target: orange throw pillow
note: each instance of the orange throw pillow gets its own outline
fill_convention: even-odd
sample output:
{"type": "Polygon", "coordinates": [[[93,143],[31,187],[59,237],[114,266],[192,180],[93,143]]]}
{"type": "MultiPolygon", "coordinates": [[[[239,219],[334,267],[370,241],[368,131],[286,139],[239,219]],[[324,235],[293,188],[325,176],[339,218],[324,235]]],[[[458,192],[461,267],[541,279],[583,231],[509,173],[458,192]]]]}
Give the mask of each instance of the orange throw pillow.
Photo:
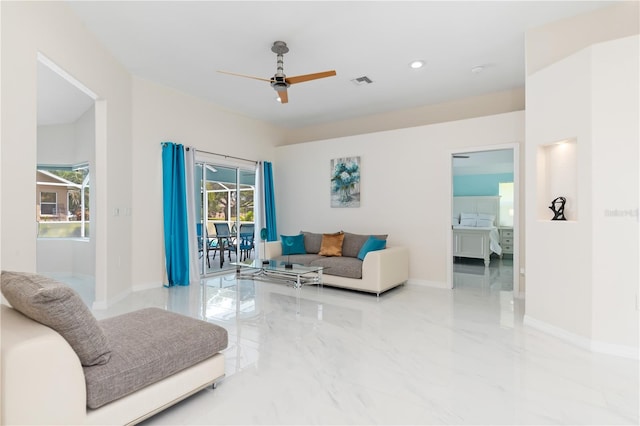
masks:
{"type": "Polygon", "coordinates": [[[342,256],[342,248],[344,237],[344,232],[340,232],[335,234],[323,234],[321,246],[320,250],[318,254],[324,256],[342,256]]]}

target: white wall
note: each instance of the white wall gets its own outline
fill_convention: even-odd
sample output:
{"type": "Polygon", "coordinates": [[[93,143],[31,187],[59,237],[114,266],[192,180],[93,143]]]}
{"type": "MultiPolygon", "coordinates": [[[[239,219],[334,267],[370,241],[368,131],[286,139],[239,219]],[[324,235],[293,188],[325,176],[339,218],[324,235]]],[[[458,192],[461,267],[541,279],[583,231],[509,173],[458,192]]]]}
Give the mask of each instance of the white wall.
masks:
{"type": "Polygon", "coordinates": [[[598,344],[612,344],[635,348],[637,357],[640,317],[636,306],[639,291],[640,275],[638,268],[640,256],[638,235],[639,229],[638,215],[640,179],[638,167],[640,132],[640,71],[639,67],[640,37],[636,36],[592,46],[592,103],[593,179],[592,218],[593,240],[593,290],[592,340],[598,344]]]}
{"type": "Polygon", "coordinates": [[[37,131],[37,164],[60,164],[68,165],[74,163],[75,153],[76,149],[75,144],[75,126],[72,124],[46,125],[38,126],[37,131]]]}
{"type": "Polygon", "coordinates": [[[524,135],[524,113],[520,111],[497,115],[389,131],[277,147],[274,169],[278,230],[279,234],[296,234],[302,230],[317,232],[332,232],[340,230],[357,233],[389,233],[389,245],[406,245],[410,251],[410,281],[445,287],[447,279],[447,240],[451,238],[450,218],[446,206],[450,206],[451,178],[451,154],[453,150],[522,142],[524,135]],[[344,156],[361,156],[361,207],[348,209],[330,208],[330,159],[344,156]]]}
{"type": "Polygon", "coordinates": [[[527,98],[526,115],[527,119],[526,170],[527,189],[526,194],[527,210],[532,213],[526,217],[527,285],[526,313],[529,317],[539,319],[583,336],[589,336],[591,312],[590,269],[578,266],[591,257],[590,199],[591,195],[590,185],[584,183],[591,182],[590,158],[591,140],[589,125],[591,119],[590,104],[590,53],[583,50],[527,78],[527,98]],[[549,194],[548,188],[562,186],[548,183],[547,168],[538,160],[541,147],[568,138],[576,138],[575,142],[579,167],[573,171],[580,183],[577,194],[571,194],[570,198],[576,205],[570,208],[580,212],[580,221],[560,222],[550,220],[554,215],[548,208],[552,199],[562,194],[549,194]],[[570,305],[571,315],[567,314],[570,305]]]}
{"type": "Polygon", "coordinates": [[[2,128],[1,132],[2,146],[2,220],[1,225],[2,267],[6,269],[29,271],[36,271],[36,231],[33,214],[33,200],[35,196],[34,170],[36,165],[37,103],[37,55],[39,51],[99,96],[96,106],[96,122],[98,138],[96,144],[97,157],[92,183],[93,195],[99,200],[92,216],[98,228],[93,236],[96,240],[96,300],[101,303],[131,288],[130,219],[108,215],[115,206],[131,206],[131,107],[130,76],[124,69],[82,24],[63,2],[0,2],[2,41],[2,128]],[[121,263],[116,263],[119,256],[123,259],[121,263]]]}
{"type": "Polygon", "coordinates": [[[623,355],[638,354],[638,312],[635,305],[638,292],[638,216],[611,217],[607,210],[638,211],[638,36],[600,44],[585,49],[527,77],[527,146],[526,157],[528,210],[536,212],[552,201],[544,199],[545,170],[538,161],[539,146],[568,138],[575,138],[577,155],[577,189],[575,202],[579,213],[576,221],[554,222],[533,215],[527,216],[527,300],[525,321],[593,349],[623,355]]]}
{"type": "Polygon", "coordinates": [[[132,278],[135,289],[162,286],[164,274],[164,252],[162,210],[162,183],[161,142],[170,141],[201,150],[249,159],[270,161],[273,155],[273,148],[282,138],[281,132],[272,126],[225,111],[207,102],[139,78],[133,78],[133,85],[133,178],[131,183],[133,190],[132,229],[131,233],[132,253],[132,278]]]}

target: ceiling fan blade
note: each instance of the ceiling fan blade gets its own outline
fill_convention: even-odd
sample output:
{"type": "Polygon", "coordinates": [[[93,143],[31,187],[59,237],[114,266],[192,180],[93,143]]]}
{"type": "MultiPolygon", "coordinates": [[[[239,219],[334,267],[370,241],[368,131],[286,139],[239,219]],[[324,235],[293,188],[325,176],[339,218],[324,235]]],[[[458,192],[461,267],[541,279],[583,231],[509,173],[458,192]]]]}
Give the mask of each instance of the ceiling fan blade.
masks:
{"type": "Polygon", "coordinates": [[[279,91],[277,92],[281,101],[279,102],[283,104],[288,103],[288,94],[286,88],[285,90],[279,91]]]}
{"type": "Polygon", "coordinates": [[[328,71],[310,74],[296,76],[290,77],[286,77],[285,80],[288,84],[294,84],[322,78],[328,77],[337,75],[335,70],[330,70],[332,71],[328,71]]]}
{"type": "Polygon", "coordinates": [[[254,79],[262,81],[270,82],[272,80],[270,79],[262,78],[253,76],[236,73],[229,72],[225,71],[222,71],[218,70],[217,72],[219,73],[248,78],[254,79]]]}

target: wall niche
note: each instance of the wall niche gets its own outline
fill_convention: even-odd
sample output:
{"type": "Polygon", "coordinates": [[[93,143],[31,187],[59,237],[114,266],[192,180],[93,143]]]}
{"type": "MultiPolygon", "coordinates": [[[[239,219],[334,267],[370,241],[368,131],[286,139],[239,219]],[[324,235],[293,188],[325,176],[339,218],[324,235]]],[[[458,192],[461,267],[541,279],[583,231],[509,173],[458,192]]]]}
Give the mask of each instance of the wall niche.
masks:
{"type": "Polygon", "coordinates": [[[578,221],[577,153],[578,146],[576,138],[568,138],[539,146],[537,160],[538,193],[537,200],[537,220],[550,221],[554,216],[554,212],[550,208],[552,201],[558,197],[563,197],[567,200],[564,209],[564,215],[567,221],[578,221]]]}

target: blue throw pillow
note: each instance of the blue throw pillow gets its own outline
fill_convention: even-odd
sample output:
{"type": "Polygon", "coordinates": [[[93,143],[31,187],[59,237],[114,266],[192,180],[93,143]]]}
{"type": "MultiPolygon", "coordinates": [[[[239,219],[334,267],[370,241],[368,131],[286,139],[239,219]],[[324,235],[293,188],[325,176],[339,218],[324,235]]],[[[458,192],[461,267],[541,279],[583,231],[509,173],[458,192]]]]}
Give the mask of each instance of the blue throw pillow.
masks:
{"type": "Polygon", "coordinates": [[[360,250],[358,254],[358,259],[363,260],[368,252],[372,251],[383,250],[386,246],[386,240],[377,239],[371,235],[364,244],[360,250]]]}
{"type": "Polygon", "coordinates": [[[289,236],[281,235],[282,249],[282,255],[306,254],[304,242],[304,235],[302,234],[293,236],[289,236]]]}

